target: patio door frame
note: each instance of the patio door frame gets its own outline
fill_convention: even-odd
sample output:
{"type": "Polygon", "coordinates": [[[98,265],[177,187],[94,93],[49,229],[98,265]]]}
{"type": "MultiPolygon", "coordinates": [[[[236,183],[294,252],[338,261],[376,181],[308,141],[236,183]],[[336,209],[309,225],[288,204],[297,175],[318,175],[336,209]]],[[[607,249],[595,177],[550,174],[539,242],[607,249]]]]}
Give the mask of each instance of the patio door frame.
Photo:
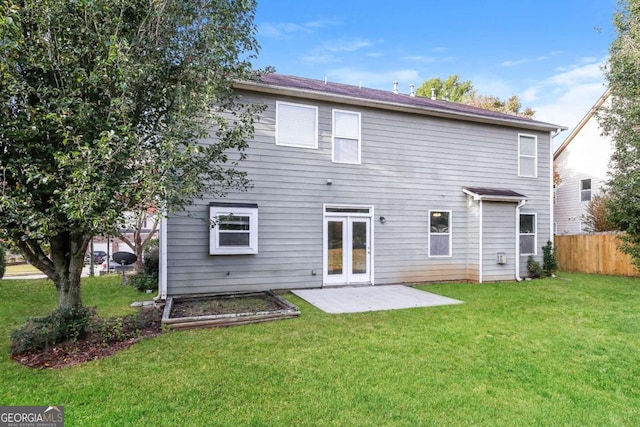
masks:
{"type": "Polygon", "coordinates": [[[349,205],[323,204],[323,286],[337,286],[360,285],[365,284],[370,285],[374,285],[374,220],[374,210],[373,206],[367,205],[349,205]],[[328,275],[329,261],[329,251],[328,247],[329,225],[329,221],[341,221],[343,225],[343,273],[340,275],[328,275]],[[353,252],[352,243],[352,226],[354,222],[365,222],[367,227],[366,244],[366,264],[367,272],[362,275],[351,273],[353,252]]]}

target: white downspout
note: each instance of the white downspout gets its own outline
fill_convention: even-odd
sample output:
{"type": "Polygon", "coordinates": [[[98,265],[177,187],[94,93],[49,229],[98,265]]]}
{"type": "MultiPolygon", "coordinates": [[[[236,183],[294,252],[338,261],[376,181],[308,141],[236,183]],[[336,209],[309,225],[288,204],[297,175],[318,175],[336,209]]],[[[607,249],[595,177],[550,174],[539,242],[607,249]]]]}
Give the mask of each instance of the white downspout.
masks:
{"type": "Polygon", "coordinates": [[[478,204],[479,202],[479,279],[478,283],[483,283],[483,206],[482,199],[479,199],[478,204]]]}
{"type": "Polygon", "coordinates": [[[517,205],[515,211],[515,280],[519,282],[523,280],[520,276],[520,252],[519,248],[520,242],[519,221],[520,211],[521,207],[526,204],[526,200],[521,200],[517,205]]]}
{"type": "Polygon", "coordinates": [[[166,300],[167,296],[167,233],[167,213],[162,213],[160,222],[159,241],[159,287],[157,300],[166,300]]]}

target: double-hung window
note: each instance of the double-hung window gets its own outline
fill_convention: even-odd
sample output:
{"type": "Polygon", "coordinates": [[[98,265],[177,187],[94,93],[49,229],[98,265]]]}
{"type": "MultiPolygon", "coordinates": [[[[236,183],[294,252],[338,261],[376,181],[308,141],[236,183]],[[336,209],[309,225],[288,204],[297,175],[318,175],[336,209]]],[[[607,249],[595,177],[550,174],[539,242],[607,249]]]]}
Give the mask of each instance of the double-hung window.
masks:
{"type": "Polygon", "coordinates": [[[519,237],[520,253],[522,255],[536,255],[537,246],[536,241],[536,214],[520,214],[519,223],[519,231],[520,239],[519,237]]]}
{"type": "Polygon", "coordinates": [[[519,176],[524,177],[537,177],[537,136],[519,134],[519,176]]]}
{"type": "Polygon", "coordinates": [[[318,146],[318,108],[315,106],[278,101],[276,103],[276,145],[316,149],[318,146]]]}
{"type": "Polygon", "coordinates": [[[254,254],[258,253],[258,204],[210,203],[210,255],[223,255],[254,254]]]}
{"type": "Polygon", "coordinates": [[[429,257],[451,257],[451,241],[452,237],[451,226],[451,211],[433,211],[429,210],[429,257]]]}
{"type": "Polygon", "coordinates": [[[333,162],[340,163],[360,164],[361,160],[361,149],[360,145],[361,135],[361,118],[360,113],[333,109],[333,162]]]}
{"type": "Polygon", "coordinates": [[[582,179],[584,180],[580,180],[580,200],[583,201],[590,201],[591,199],[592,192],[591,191],[592,188],[591,183],[591,179],[582,179]]]}

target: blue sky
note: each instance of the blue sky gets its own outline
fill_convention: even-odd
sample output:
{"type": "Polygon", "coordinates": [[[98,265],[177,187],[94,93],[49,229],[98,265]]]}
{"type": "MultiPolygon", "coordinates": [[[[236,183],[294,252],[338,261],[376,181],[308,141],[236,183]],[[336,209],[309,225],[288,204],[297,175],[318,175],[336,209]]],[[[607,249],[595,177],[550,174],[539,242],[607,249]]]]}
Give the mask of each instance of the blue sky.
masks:
{"type": "MultiPolygon", "coordinates": [[[[458,74],[462,80],[471,80],[478,93],[504,98],[517,94],[525,107],[532,107],[536,112],[536,119],[573,128],[603,93],[605,89],[601,66],[606,61],[609,45],[616,38],[611,19],[616,9],[616,0],[519,0],[510,2],[494,0],[465,0],[453,1],[401,0],[380,2],[373,0],[307,0],[259,0],[255,20],[258,27],[258,40],[261,47],[258,60],[253,63],[258,67],[273,66],[278,73],[320,79],[380,89],[392,90],[392,82],[397,79],[401,92],[409,93],[409,84],[419,85],[431,77],[445,78],[452,74],[458,74]]],[[[557,138],[556,144],[570,133],[570,129],[557,138]]]]}

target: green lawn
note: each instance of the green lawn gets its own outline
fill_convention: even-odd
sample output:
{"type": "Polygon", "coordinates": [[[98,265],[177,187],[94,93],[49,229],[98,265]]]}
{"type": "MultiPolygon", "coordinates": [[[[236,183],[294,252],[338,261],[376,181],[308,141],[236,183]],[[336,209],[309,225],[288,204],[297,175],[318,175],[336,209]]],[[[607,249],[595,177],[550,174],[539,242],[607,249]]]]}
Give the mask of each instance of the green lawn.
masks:
{"type": "MultiPolygon", "coordinates": [[[[55,292],[50,281],[0,281],[0,352],[0,405],[65,405],[66,425],[114,425],[304,426],[565,425],[640,425],[640,280],[564,273],[558,278],[519,283],[471,285],[467,284],[437,284],[424,289],[465,301],[462,305],[343,315],[327,315],[294,296],[285,297],[300,307],[303,315],[296,319],[229,328],[173,332],[140,343],[113,357],[62,370],[30,370],[8,359],[9,332],[31,315],[45,314],[55,306],[55,292]]],[[[84,304],[98,306],[99,313],[109,316],[129,312],[128,303],[147,296],[119,285],[119,278],[85,279],[84,304]]]]}

